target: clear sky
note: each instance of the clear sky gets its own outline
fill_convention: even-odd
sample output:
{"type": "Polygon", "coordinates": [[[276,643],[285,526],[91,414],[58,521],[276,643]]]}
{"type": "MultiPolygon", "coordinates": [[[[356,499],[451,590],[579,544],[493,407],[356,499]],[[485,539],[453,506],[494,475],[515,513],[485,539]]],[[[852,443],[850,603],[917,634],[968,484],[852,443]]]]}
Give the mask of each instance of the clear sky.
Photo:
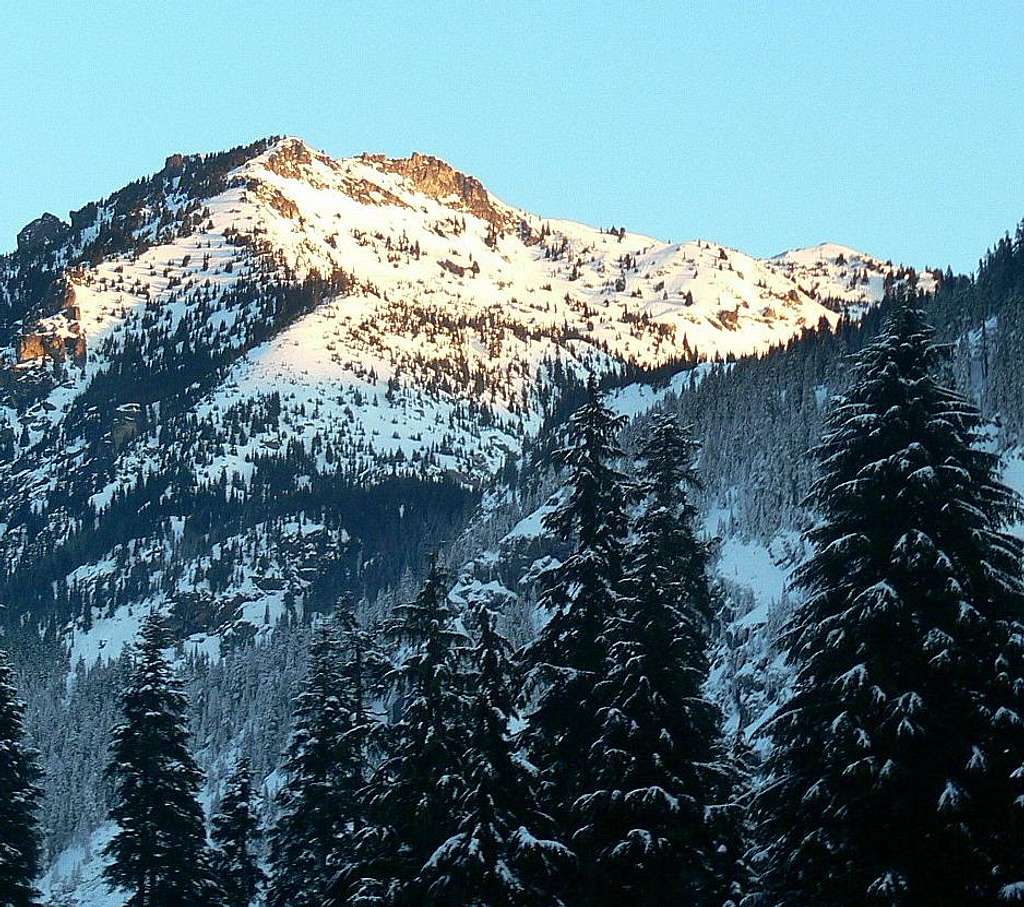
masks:
{"type": "Polygon", "coordinates": [[[671,240],[704,237],[762,255],[831,239],[913,264],[973,269],[982,250],[1024,216],[1024,2],[819,2],[459,3],[295,2],[51,3],[0,2],[0,250],[12,248],[18,228],[46,209],[61,215],[159,168],[168,153],[220,150],[268,134],[296,134],[337,156],[369,151],[434,153],[478,177],[499,197],[541,214],[618,225],[671,240]]]}

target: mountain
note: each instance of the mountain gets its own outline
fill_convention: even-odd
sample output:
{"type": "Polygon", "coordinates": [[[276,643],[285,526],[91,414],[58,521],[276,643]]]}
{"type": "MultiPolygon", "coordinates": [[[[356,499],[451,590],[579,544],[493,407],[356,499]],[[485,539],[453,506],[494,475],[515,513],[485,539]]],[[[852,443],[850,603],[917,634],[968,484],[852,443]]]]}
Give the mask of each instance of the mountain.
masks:
{"type": "Polygon", "coordinates": [[[68,223],[48,213],[19,232],[17,251],[0,258],[0,585],[9,624],[31,621],[73,642],[73,659],[114,655],[149,606],[167,607],[180,634],[217,649],[220,639],[266,631],[284,615],[331,606],[339,587],[370,596],[398,579],[439,538],[449,537],[485,487],[553,419],[582,374],[594,370],[613,384],[710,360],[765,352],[807,332],[859,316],[912,271],[832,243],[761,260],[705,240],[671,245],[618,227],[596,228],[535,215],[499,201],[476,179],[431,156],[332,158],[295,138],[280,138],[209,156],[170,156],[161,171],[71,213],[68,223]]]}
{"type": "Polygon", "coordinates": [[[729,733],[761,750],[757,735],[791,682],[777,634],[793,605],[787,577],[808,551],[799,533],[813,518],[803,503],[815,469],[808,453],[833,396],[845,388],[848,356],[871,338],[888,305],[885,289],[904,280],[933,291],[927,308],[950,352],[946,378],[976,399],[994,423],[990,443],[1005,455],[1008,482],[1024,489],[1021,295],[1024,291],[1024,228],[999,242],[973,278],[921,273],[830,243],[759,260],[703,240],[673,246],[621,230],[540,218],[499,201],[476,180],[431,157],[330,159],[295,139],[272,139],[211,156],[170,157],[162,170],[62,219],[46,215],[22,230],[17,251],[0,259],[0,553],[0,626],[19,670],[30,730],[45,765],[46,896],[90,907],[119,903],[100,879],[110,789],[102,772],[125,664],[116,658],[151,606],[165,610],[180,641],[177,662],[187,685],[193,746],[205,776],[204,803],[215,803],[237,754],[249,756],[263,795],[262,820],[271,820],[294,696],[305,670],[309,617],[348,593],[360,599],[368,626],[417,586],[427,551],[438,546],[455,579],[454,601],[489,600],[515,642],[528,641],[539,625],[535,584],[538,570],[565,551],[541,526],[562,487],[551,457],[587,369],[599,372],[613,408],[631,418],[621,442],[632,453],[648,431],[652,410],[676,412],[701,442],[699,500],[708,534],[717,537],[715,572],[720,591],[709,692],[724,710],[729,733]]]}

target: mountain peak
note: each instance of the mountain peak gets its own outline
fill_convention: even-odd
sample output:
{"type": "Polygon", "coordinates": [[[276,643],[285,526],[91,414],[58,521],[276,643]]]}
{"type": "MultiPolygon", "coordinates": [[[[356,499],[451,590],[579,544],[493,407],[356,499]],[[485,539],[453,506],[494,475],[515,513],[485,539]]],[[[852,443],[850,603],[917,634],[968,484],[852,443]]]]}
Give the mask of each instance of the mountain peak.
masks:
{"type": "MultiPolygon", "coordinates": [[[[617,227],[603,228],[533,215],[498,201],[479,181],[433,155],[332,157],[296,137],[267,139],[211,155],[172,155],[160,172],[72,213],[69,223],[43,216],[21,238],[19,251],[0,258],[0,450],[11,453],[0,466],[0,526],[28,512],[51,538],[70,538],[75,527],[111,523],[155,500],[170,522],[147,524],[155,563],[180,542],[184,514],[200,494],[240,503],[269,485],[300,502],[312,487],[334,487],[342,476],[369,485],[390,476],[442,478],[462,491],[483,485],[537,436],[573,379],[636,369],[666,369],[769,350],[877,302],[897,274],[891,266],[831,243],[765,260],[704,240],[671,244],[617,227]],[[67,501],[82,510],[69,524],[67,501]]],[[[254,628],[285,609],[279,577],[261,574],[210,586],[206,622],[237,613],[254,628]]],[[[302,519],[293,528],[245,527],[246,544],[272,548],[267,564],[308,546],[302,519]]],[[[36,555],[21,533],[0,533],[0,554],[8,564],[29,565],[36,555]]],[[[114,554],[100,551],[68,581],[97,589],[114,554]]],[[[197,576],[213,569],[203,554],[166,594],[191,601],[197,576]]],[[[95,658],[106,630],[82,632],[73,657],[95,658]]]]}
{"type": "Polygon", "coordinates": [[[409,193],[431,199],[446,208],[471,214],[490,224],[495,231],[509,231],[517,228],[521,220],[520,213],[496,199],[477,178],[461,171],[437,156],[416,151],[407,157],[393,158],[381,153],[364,153],[352,158],[334,158],[297,137],[286,137],[277,141],[254,159],[254,163],[285,179],[302,180],[320,189],[332,184],[363,203],[390,204],[403,208],[410,201],[402,196],[409,193]]]}
{"type": "Polygon", "coordinates": [[[199,422],[217,423],[219,414],[235,410],[254,420],[236,453],[135,449],[123,432],[103,423],[119,461],[105,490],[93,496],[101,510],[121,483],[132,483],[141,463],[176,455],[190,462],[200,484],[221,473],[247,475],[259,459],[319,437],[332,442],[331,469],[446,472],[479,482],[539,428],[556,379],[628,367],[653,368],[766,351],[881,299],[894,268],[846,247],[827,244],[764,260],[702,239],[674,245],[619,228],[599,228],[530,214],[499,201],[476,179],[434,155],[332,157],[296,137],[283,136],[212,155],[171,156],[161,172],[73,213],[70,226],[44,217],[21,239],[25,250],[0,261],[0,300],[9,300],[0,345],[0,435],[22,439],[26,450],[78,429],[87,400],[102,397],[98,387],[117,386],[120,404],[155,403],[174,393],[174,406],[199,422]],[[253,416],[273,393],[283,397],[281,424],[253,416]],[[218,363],[200,382],[201,363],[218,363]],[[44,264],[48,281],[36,279],[44,264]]]}

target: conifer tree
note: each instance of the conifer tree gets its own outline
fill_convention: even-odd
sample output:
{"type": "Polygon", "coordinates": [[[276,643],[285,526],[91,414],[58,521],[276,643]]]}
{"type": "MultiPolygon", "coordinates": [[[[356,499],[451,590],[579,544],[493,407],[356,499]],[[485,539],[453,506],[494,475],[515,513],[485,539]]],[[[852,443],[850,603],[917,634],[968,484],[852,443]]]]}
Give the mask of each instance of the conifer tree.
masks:
{"type": "Polygon", "coordinates": [[[40,774],[35,754],[26,744],[24,724],[25,706],[18,698],[14,684],[14,673],[4,650],[0,648],[0,903],[14,907],[29,907],[38,903],[34,882],[40,867],[40,842],[36,815],[42,793],[38,785],[40,774]]]}
{"type": "Polygon", "coordinates": [[[211,839],[214,846],[213,869],[223,893],[223,907],[248,907],[266,881],[265,874],[259,864],[257,856],[260,835],[259,820],[253,806],[252,772],[248,759],[242,757],[228,779],[218,812],[211,821],[211,839]]]}
{"type": "Polygon", "coordinates": [[[285,755],[284,771],[287,779],[278,797],[281,811],[270,835],[271,872],[267,892],[267,907],[321,907],[328,895],[344,851],[351,847],[355,793],[351,779],[357,776],[361,756],[352,746],[353,709],[342,676],[343,652],[336,624],[328,619],[317,626],[313,632],[307,677],[295,707],[292,733],[285,755]]]}
{"type": "MultiPolygon", "coordinates": [[[[345,599],[339,605],[336,617],[344,657],[341,670],[342,683],[350,702],[352,718],[347,738],[353,756],[348,764],[351,790],[359,792],[367,782],[373,757],[378,746],[383,716],[374,712],[372,705],[374,701],[382,698],[385,692],[385,679],[392,666],[379,644],[380,627],[367,629],[359,624],[351,600],[345,599]]],[[[356,829],[366,823],[366,814],[355,811],[352,816],[356,829]]]]}
{"type": "Polygon", "coordinates": [[[698,514],[684,487],[699,484],[693,465],[696,447],[672,416],[655,416],[642,451],[645,502],[635,528],[619,609],[606,619],[607,672],[595,691],[601,706],[601,735],[589,751],[594,787],[576,802],[573,812],[574,844],[581,856],[587,905],[723,904],[722,885],[716,878],[716,858],[722,830],[715,827],[715,815],[731,792],[723,751],[718,709],[702,694],[708,671],[708,629],[713,615],[708,573],[709,546],[696,535],[698,514]]]}
{"type": "Polygon", "coordinates": [[[202,777],[190,749],[185,714],[187,703],[180,684],[163,652],[170,640],[162,617],[155,612],[149,614],[142,625],[127,685],[121,697],[122,722],[114,728],[107,774],[114,784],[115,798],[108,816],[119,828],[103,852],[110,861],[104,871],[108,884],[129,894],[128,907],[175,907],[182,904],[215,905],[220,897],[210,873],[203,810],[197,799],[202,777]]]}
{"type": "Polygon", "coordinates": [[[544,517],[544,527],[572,546],[567,558],[544,572],[539,604],[551,617],[524,654],[528,689],[538,689],[523,738],[531,760],[540,772],[541,794],[545,806],[563,829],[570,829],[569,815],[577,798],[592,789],[589,774],[589,753],[602,730],[593,688],[604,675],[608,653],[604,626],[619,607],[624,542],[628,527],[627,505],[632,493],[630,483],[615,463],[623,455],[616,437],[626,421],[607,408],[592,376],[588,383],[587,400],[569,419],[567,445],[556,453],[556,461],[568,471],[565,494],[559,504],[544,517]]]}
{"type": "Polygon", "coordinates": [[[373,702],[383,698],[385,690],[384,680],[392,666],[379,646],[377,629],[367,629],[359,624],[351,600],[344,598],[339,604],[335,617],[338,627],[343,656],[340,679],[352,716],[344,741],[350,757],[344,765],[349,775],[346,782],[350,793],[349,814],[352,832],[343,837],[332,859],[333,877],[322,907],[349,907],[353,893],[360,886],[360,875],[363,869],[357,842],[367,831],[371,818],[368,807],[366,787],[374,760],[381,755],[383,718],[372,709],[373,702]]]}
{"type": "Polygon", "coordinates": [[[397,721],[386,730],[386,756],[377,768],[364,795],[373,821],[360,835],[361,864],[352,897],[353,904],[416,907],[424,903],[425,893],[421,870],[436,850],[459,830],[455,805],[462,801],[467,789],[463,755],[465,746],[467,703],[463,689],[462,667],[466,638],[453,603],[449,600],[446,575],[435,558],[423,587],[413,602],[397,607],[386,633],[401,655],[401,662],[388,678],[396,694],[397,721]]]}
{"type": "Polygon", "coordinates": [[[534,778],[516,754],[508,725],[515,715],[512,685],[518,673],[510,643],[497,631],[495,614],[481,604],[474,613],[478,638],[469,658],[473,670],[468,681],[472,691],[464,758],[467,768],[467,789],[458,806],[459,830],[434,853],[422,871],[422,887],[427,893],[425,903],[442,907],[558,907],[562,902],[556,894],[574,867],[575,857],[565,846],[551,839],[553,821],[538,809],[534,778]]]}
{"type": "Polygon", "coordinates": [[[1024,544],[1002,530],[1022,513],[1019,498],[997,480],[998,457],[979,446],[982,421],[976,409],[932,377],[940,353],[914,293],[898,301],[881,334],[858,355],[851,391],[833,409],[817,455],[821,471],[811,494],[822,521],[807,534],[816,551],[796,575],[807,596],[787,632],[788,654],[797,671],[794,692],[768,727],[776,743],[768,764],[770,780],[759,800],[766,880],[771,905],[915,907],[990,905],[1024,899],[1024,670],[1024,585],[1020,576],[1024,544]]]}

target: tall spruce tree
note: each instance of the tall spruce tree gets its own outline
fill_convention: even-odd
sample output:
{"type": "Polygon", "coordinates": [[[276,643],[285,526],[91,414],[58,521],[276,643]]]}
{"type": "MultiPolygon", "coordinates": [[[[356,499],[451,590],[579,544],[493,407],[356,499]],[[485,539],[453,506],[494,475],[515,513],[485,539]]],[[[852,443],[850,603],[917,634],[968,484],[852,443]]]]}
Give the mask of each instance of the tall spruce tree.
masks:
{"type": "Polygon", "coordinates": [[[793,695],[768,726],[776,744],[768,763],[769,781],[758,801],[769,903],[786,906],[978,907],[1024,899],[1024,670],[1024,585],[1020,576],[1024,544],[1002,530],[1021,514],[1020,500],[997,480],[998,457],[980,448],[982,422],[976,409],[932,377],[939,355],[919,300],[912,293],[898,301],[881,334],[858,355],[851,391],[832,411],[817,456],[821,470],[811,495],[822,521],[807,534],[816,551],[796,575],[807,596],[788,630],[788,653],[797,670],[793,695]]]}
{"type": "Polygon", "coordinates": [[[363,867],[357,843],[370,824],[367,786],[374,762],[382,753],[383,716],[374,711],[373,703],[383,700],[386,690],[385,679],[392,666],[378,643],[379,628],[365,628],[358,621],[351,601],[346,597],[339,602],[336,617],[344,656],[341,671],[341,683],[350,704],[352,717],[345,741],[350,756],[343,767],[348,773],[347,784],[351,794],[349,813],[352,832],[344,838],[344,845],[339,847],[333,859],[333,877],[322,907],[349,907],[355,890],[359,887],[363,867]]]}
{"type": "Polygon", "coordinates": [[[459,830],[434,853],[421,873],[421,888],[427,892],[424,903],[441,907],[558,907],[562,903],[557,893],[574,868],[575,856],[565,846],[552,839],[553,821],[538,809],[534,780],[530,771],[517,756],[508,725],[515,716],[512,686],[518,674],[510,643],[497,631],[495,614],[483,605],[473,609],[478,639],[468,658],[472,667],[469,682],[472,691],[464,758],[467,769],[467,790],[458,806],[459,830]]]}
{"type": "MultiPolygon", "coordinates": [[[[344,657],[341,673],[342,681],[351,705],[352,719],[348,740],[352,755],[347,767],[351,774],[350,784],[353,791],[361,791],[368,779],[372,762],[378,748],[383,716],[374,710],[373,703],[382,700],[386,693],[386,678],[392,667],[379,642],[380,627],[366,628],[359,623],[352,602],[346,598],[339,605],[336,616],[344,657]]],[[[367,819],[364,812],[353,812],[353,823],[357,829],[366,823],[367,819]]]]}
{"type": "Polygon", "coordinates": [[[352,895],[352,904],[397,907],[420,907],[427,898],[421,870],[438,848],[458,831],[458,815],[453,806],[462,801],[467,789],[464,760],[467,708],[462,676],[466,637],[448,593],[447,577],[435,557],[424,585],[414,601],[398,607],[385,631],[399,653],[400,663],[389,678],[395,692],[397,719],[386,731],[386,755],[374,773],[364,797],[372,820],[360,837],[362,862],[352,895]]]}
{"type": "Polygon", "coordinates": [[[722,905],[724,899],[717,852],[724,835],[715,824],[731,791],[723,748],[718,709],[702,694],[708,671],[708,629],[713,616],[708,573],[709,547],[696,533],[698,514],[684,487],[698,485],[694,464],[696,446],[671,415],[655,416],[642,449],[645,501],[636,524],[618,610],[606,618],[607,670],[595,693],[601,704],[601,734],[589,751],[594,786],[576,802],[573,813],[574,844],[582,859],[587,905],[662,904],[722,905]]]}
{"type": "Polygon", "coordinates": [[[38,785],[40,774],[35,755],[25,741],[24,717],[25,705],[19,700],[14,684],[14,673],[4,650],[0,648],[0,903],[12,907],[29,907],[38,903],[34,882],[40,867],[40,840],[36,816],[42,793],[38,785]]]}
{"type": "Polygon", "coordinates": [[[170,640],[163,618],[156,612],[149,614],[142,625],[127,685],[121,697],[122,721],[114,729],[108,771],[116,792],[109,816],[118,828],[104,852],[109,861],[103,873],[110,887],[129,893],[128,907],[176,907],[183,904],[216,905],[220,897],[210,872],[203,811],[197,796],[203,778],[189,749],[189,735],[185,715],[187,703],[180,684],[163,652],[170,640]]]}
{"type": "Polygon", "coordinates": [[[354,719],[351,697],[342,676],[344,655],[336,623],[326,619],[314,629],[307,677],[296,704],[292,734],[284,758],[286,781],[279,794],[280,813],[270,835],[270,877],[266,898],[268,907],[320,907],[327,899],[339,867],[351,847],[356,793],[352,780],[358,776],[361,754],[355,749],[351,735],[354,719]]]}
{"type": "Polygon", "coordinates": [[[628,527],[627,508],[633,488],[615,463],[623,456],[617,438],[626,418],[617,416],[606,406],[593,378],[589,379],[587,400],[569,419],[566,446],[555,453],[557,462],[567,470],[566,491],[559,505],[544,517],[544,527],[573,547],[564,561],[544,571],[539,605],[551,616],[534,641],[526,647],[527,689],[536,691],[523,739],[532,762],[540,772],[542,802],[563,829],[571,829],[570,815],[577,798],[593,789],[589,758],[591,748],[601,733],[601,719],[594,691],[607,666],[608,646],[604,630],[607,619],[619,610],[624,543],[628,527]]]}
{"type": "Polygon", "coordinates": [[[229,777],[217,812],[211,821],[211,838],[214,848],[212,863],[215,875],[223,893],[222,904],[226,907],[248,907],[267,880],[257,858],[260,835],[259,819],[255,811],[251,769],[248,759],[242,757],[229,777]]]}

